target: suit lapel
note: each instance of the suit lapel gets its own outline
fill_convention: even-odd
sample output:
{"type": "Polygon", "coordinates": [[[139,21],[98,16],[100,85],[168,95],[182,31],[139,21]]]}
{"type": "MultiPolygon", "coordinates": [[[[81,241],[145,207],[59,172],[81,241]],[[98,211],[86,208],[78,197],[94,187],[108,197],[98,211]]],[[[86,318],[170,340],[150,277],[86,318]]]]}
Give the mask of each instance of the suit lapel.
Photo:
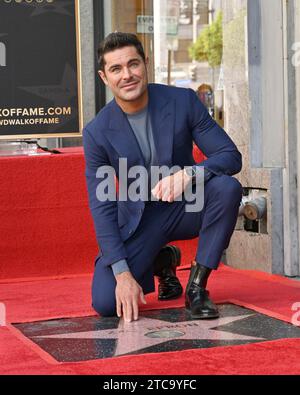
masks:
{"type": "Polygon", "coordinates": [[[126,116],[121,109],[114,100],[111,104],[111,112],[109,128],[108,130],[105,130],[105,134],[108,139],[110,143],[119,155],[119,157],[126,158],[128,159],[128,167],[136,165],[140,165],[145,166],[144,159],[138,143],[126,116]]]}
{"type": "Polygon", "coordinates": [[[151,118],[154,142],[156,147],[159,165],[166,165],[172,167],[173,143],[175,116],[175,105],[174,100],[165,98],[160,95],[155,85],[149,85],[149,106],[151,118]]]}

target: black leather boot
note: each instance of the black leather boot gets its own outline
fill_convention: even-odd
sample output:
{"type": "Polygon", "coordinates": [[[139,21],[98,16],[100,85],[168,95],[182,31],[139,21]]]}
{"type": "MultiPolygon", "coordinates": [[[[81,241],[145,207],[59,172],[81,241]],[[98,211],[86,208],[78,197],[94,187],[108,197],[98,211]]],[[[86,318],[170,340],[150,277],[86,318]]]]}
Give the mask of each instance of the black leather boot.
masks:
{"type": "Polygon", "coordinates": [[[160,251],[155,259],[154,264],[154,275],[158,276],[159,287],[158,288],[158,300],[164,301],[177,298],[181,296],[183,292],[183,289],[176,275],[176,267],[180,265],[181,259],[181,253],[179,249],[175,246],[169,245],[165,245],[160,251]]]}
{"type": "Polygon", "coordinates": [[[211,301],[209,297],[209,293],[206,289],[207,281],[212,269],[203,266],[196,263],[197,264],[192,265],[191,268],[190,275],[185,294],[185,305],[188,310],[190,310],[191,316],[192,318],[201,319],[214,318],[218,318],[219,316],[218,310],[215,304],[211,301]]]}

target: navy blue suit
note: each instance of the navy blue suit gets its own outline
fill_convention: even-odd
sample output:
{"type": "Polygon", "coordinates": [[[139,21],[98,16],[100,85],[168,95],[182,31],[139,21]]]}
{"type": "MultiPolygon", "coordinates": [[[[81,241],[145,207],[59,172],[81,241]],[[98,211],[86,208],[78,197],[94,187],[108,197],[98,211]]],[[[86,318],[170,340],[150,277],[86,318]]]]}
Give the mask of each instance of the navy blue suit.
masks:
{"type": "Polygon", "coordinates": [[[163,245],[173,240],[194,238],[200,235],[199,244],[196,259],[200,264],[216,269],[224,248],[228,246],[236,221],[241,195],[241,184],[231,176],[241,170],[241,156],[235,145],[226,133],[209,115],[205,107],[192,90],[149,83],[149,108],[155,145],[160,166],[166,165],[170,168],[175,165],[182,167],[196,164],[193,158],[193,141],[208,158],[200,164],[216,175],[206,184],[204,196],[204,209],[197,213],[187,213],[184,209],[185,202],[151,202],[146,204],[142,201],[133,202],[129,200],[125,202],[100,202],[96,196],[96,189],[102,179],[96,178],[97,168],[106,165],[113,166],[118,177],[119,165],[119,158],[128,158],[128,168],[137,165],[145,165],[142,153],[126,116],[114,100],[104,107],[92,122],[87,125],[83,133],[83,137],[86,165],[86,174],[90,207],[94,222],[97,240],[101,251],[96,259],[96,265],[93,283],[93,307],[103,315],[113,314],[115,308],[114,301],[115,280],[110,265],[122,259],[126,259],[131,272],[146,293],[154,290],[152,265],[155,257],[163,245]]]}

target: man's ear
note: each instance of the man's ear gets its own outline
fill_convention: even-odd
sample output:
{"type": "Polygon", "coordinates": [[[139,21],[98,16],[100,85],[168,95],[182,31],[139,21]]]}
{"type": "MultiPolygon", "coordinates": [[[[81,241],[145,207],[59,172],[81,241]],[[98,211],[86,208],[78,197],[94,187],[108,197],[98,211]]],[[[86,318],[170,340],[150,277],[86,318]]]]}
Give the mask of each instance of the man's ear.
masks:
{"type": "Polygon", "coordinates": [[[107,84],[108,86],[108,82],[104,72],[101,70],[100,71],[99,69],[98,74],[106,86],[107,84]]]}

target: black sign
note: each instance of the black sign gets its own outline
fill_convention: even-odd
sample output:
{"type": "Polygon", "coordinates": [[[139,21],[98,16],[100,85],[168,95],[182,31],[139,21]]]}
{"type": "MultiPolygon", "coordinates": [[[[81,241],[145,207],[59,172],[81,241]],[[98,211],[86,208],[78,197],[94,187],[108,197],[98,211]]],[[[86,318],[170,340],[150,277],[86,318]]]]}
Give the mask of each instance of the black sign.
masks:
{"type": "Polygon", "coordinates": [[[81,127],[81,105],[80,90],[78,34],[78,0],[0,0],[0,138],[5,139],[32,137],[58,137],[79,135],[81,127]]]}

